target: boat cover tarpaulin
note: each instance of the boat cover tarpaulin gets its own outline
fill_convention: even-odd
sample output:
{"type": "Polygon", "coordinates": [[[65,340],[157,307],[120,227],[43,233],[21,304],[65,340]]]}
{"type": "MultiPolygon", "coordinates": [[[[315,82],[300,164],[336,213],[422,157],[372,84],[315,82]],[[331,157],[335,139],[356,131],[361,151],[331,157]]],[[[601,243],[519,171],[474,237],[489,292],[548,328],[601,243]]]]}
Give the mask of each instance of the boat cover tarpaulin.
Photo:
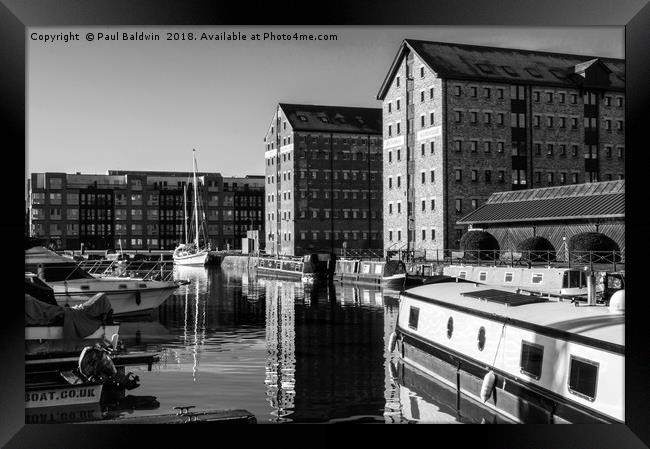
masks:
{"type": "Polygon", "coordinates": [[[108,320],[112,314],[112,308],[110,302],[105,294],[101,293],[94,296],[86,302],[74,308],[48,304],[38,300],[25,293],[25,326],[63,326],[63,338],[67,340],[82,339],[92,334],[108,320]]]}

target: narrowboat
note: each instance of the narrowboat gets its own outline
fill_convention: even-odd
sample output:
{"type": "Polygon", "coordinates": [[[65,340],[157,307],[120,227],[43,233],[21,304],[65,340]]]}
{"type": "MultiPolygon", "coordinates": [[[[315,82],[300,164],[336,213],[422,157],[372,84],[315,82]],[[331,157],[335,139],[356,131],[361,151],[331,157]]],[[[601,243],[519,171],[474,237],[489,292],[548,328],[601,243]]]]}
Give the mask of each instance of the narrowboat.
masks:
{"type": "Polygon", "coordinates": [[[482,266],[451,265],[443,268],[443,275],[463,279],[470,282],[517,289],[528,292],[548,295],[556,297],[577,298],[587,299],[587,272],[581,269],[556,267],[541,267],[537,268],[517,267],[482,266]]]}
{"type": "Polygon", "coordinates": [[[396,327],[389,339],[389,349],[402,362],[454,388],[459,394],[495,411],[511,421],[523,423],[624,423],[624,378],[625,356],[624,333],[624,289],[614,293],[608,305],[597,304],[593,297],[586,303],[523,293],[519,290],[467,282],[445,282],[412,288],[401,294],[396,327]]]}
{"type": "Polygon", "coordinates": [[[368,260],[346,259],[337,259],[334,275],[334,279],[340,282],[345,283],[349,282],[363,284],[368,284],[385,286],[400,287],[404,285],[406,278],[406,268],[404,262],[397,260],[368,260]]]}
{"type": "Polygon", "coordinates": [[[276,257],[259,257],[257,265],[257,272],[258,274],[291,279],[300,279],[304,281],[310,281],[316,278],[325,278],[330,276],[333,272],[334,258],[331,254],[325,253],[314,253],[300,257],[290,257],[286,256],[276,257]]]}

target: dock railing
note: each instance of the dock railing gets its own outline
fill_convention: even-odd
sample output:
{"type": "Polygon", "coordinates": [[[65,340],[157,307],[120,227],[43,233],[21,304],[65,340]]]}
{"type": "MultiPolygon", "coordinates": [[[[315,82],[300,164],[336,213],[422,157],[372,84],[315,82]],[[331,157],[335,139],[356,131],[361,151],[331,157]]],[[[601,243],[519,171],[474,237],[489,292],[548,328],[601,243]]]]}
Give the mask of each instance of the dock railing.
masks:
{"type": "Polygon", "coordinates": [[[336,256],[349,259],[374,260],[383,260],[384,256],[383,249],[361,249],[339,248],[335,248],[334,252],[336,256]]]}
{"type": "Polygon", "coordinates": [[[553,251],[539,251],[491,250],[469,250],[447,249],[437,249],[435,250],[427,250],[423,260],[413,259],[417,262],[443,264],[484,265],[520,267],[545,266],[575,268],[588,268],[592,270],[625,270],[625,251],[576,251],[562,250],[557,252],[553,251]]]}

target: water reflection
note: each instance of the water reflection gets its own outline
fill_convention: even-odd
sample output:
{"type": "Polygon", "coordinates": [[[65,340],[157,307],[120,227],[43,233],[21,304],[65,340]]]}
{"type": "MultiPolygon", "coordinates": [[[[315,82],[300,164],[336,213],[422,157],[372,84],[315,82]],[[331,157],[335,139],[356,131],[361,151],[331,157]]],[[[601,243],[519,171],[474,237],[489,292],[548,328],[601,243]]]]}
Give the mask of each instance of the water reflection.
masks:
{"type": "Polygon", "coordinates": [[[399,292],[370,286],[341,285],[329,282],[302,283],[257,276],[255,272],[209,268],[177,267],[176,278],[191,281],[181,287],[158,309],[156,317],[149,322],[130,323],[121,333],[129,348],[159,349],[162,361],[150,372],[139,372],[142,384],[137,394],[156,397],[160,404],[158,409],[132,411],[136,415],[168,413],[173,406],[194,405],[199,409],[225,409],[244,408],[255,414],[259,423],[322,422],[373,422],[382,423],[423,422],[433,418],[436,406],[444,412],[437,422],[453,421],[454,414],[423,392],[420,383],[413,382],[391,363],[388,342],[397,318],[399,292]]]}
{"type": "Polygon", "coordinates": [[[270,414],[274,417],[271,422],[287,422],[292,420],[286,417],[293,413],[295,390],[295,295],[304,296],[304,291],[298,283],[273,281],[265,283],[266,299],[266,334],[267,352],[265,384],[267,385],[266,398],[273,410],[270,414]]]}

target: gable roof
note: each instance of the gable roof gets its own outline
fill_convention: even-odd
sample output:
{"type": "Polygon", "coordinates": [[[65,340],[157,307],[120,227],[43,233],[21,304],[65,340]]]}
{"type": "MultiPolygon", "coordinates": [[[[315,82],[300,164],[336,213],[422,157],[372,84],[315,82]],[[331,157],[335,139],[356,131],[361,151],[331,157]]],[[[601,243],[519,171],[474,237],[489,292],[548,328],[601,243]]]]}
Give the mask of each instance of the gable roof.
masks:
{"type": "Polygon", "coordinates": [[[376,98],[382,101],[401,62],[409,50],[415,52],[422,60],[438,77],[446,79],[471,80],[525,84],[544,85],[560,87],[580,87],[580,81],[570,76],[579,68],[587,68],[597,62],[609,70],[609,85],[598,86],[609,90],[624,91],[625,83],[625,69],[624,60],[611,58],[495,47],[439,42],[404,39],[384,80],[376,98]]]}
{"type": "Polygon", "coordinates": [[[564,186],[493,193],[484,205],[457,221],[457,224],[487,224],[540,221],[550,221],[579,220],[601,218],[625,218],[625,203],[624,180],[564,186]]]}
{"type": "Polygon", "coordinates": [[[279,106],[295,131],[333,132],[344,133],[375,134],[382,135],[382,108],[349,107],[339,106],[307,105],[280,103],[279,106]]]}

